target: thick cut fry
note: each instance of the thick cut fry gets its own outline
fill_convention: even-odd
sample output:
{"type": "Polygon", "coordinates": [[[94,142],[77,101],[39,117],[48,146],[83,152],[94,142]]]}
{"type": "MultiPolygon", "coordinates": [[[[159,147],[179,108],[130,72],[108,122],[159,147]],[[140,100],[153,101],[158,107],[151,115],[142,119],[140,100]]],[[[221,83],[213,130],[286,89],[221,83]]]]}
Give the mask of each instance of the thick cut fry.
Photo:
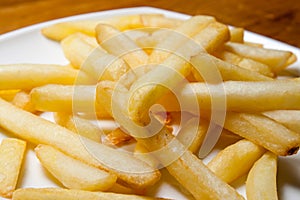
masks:
{"type": "Polygon", "coordinates": [[[35,150],[37,156],[43,166],[57,179],[66,187],[70,189],[76,189],[94,191],[105,191],[114,185],[118,177],[113,174],[88,165],[80,161],[68,156],[56,149],[50,146],[46,145],[39,145],[35,150]]]}
{"type": "Polygon", "coordinates": [[[232,53],[228,51],[224,51],[220,53],[217,56],[223,60],[232,64],[234,64],[246,69],[257,72],[261,74],[269,77],[273,77],[274,75],[269,66],[251,59],[242,57],[238,55],[232,53]]]}
{"type": "Polygon", "coordinates": [[[288,51],[278,50],[268,49],[241,44],[235,43],[229,42],[231,43],[226,43],[225,48],[227,50],[247,58],[250,58],[268,65],[274,73],[276,73],[282,70],[286,67],[289,60],[293,53],[292,53],[288,51]]]}
{"type": "Polygon", "coordinates": [[[227,147],[221,151],[209,162],[207,166],[211,170],[220,178],[225,182],[230,183],[240,177],[246,174],[251,168],[254,163],[262,156],[265,151],[264,148],[251,142],[247,140],[241,140],[227,147]]]}
{"type": "Polygon", "coordinates": [[[107,105],[97,103],[96,98],[95,92],[96,90],[95,86],[74,86],[52,85],[47,85],[39,87],[33,89],[30,94],[35,109],[40,111],[63,112],[72,113],[81,112],[92,113],[92,114],[96,113],[99,118],[109,118],[110,116],[104,108],[107,105]]]}
{"type": "Polygon", "coordinates": [[[148,197],[135,195],[121,194],[112,193],[98,192],[93,192],[78,190],[73,190],[58,188],[26,188],[22,189],[19,189],[14,192],[12,200],[73,200],[77,199],[84,200],[135,200],[151,200],[160,199],[158,198],[148,197]]]}
{"type": "Polygon", "coordinates": [[[29,112],[35,113],[37,111],[34,108],[34,106],[31,99],[30,95],[27,92],[21,91],[19,92],[15,95],[15,96],[12,101],[12,105],[13,104],[18,107],[29,112]]]}
{"type": "Polygon", "coordinates": [[[267,200],[278,200],[276,181],[277,167],[277,156],[271,152],[267,152],[256,162],[250,171],[247,178],[246,185],[246,189],[247,199],[250,200],[266,199],[267,200]]]}
{"type": "Polygon", "coordinates": [[[101,142],[101,140],[102,130],[94,124],[93,123],[86,119],[81,118],[75,115],[70,114],[66,113],[58,112],[60,113],[54,113],[54,119],[56,123],[68,129],[85,137],[97,142],[101,142]]]}
{"type": "Polygon", "coordinates": [[[70,156],[91,165],[111,172],[117,175],[120,179],[128,184],[132,187],[139,188],[143,188],[154,184],[160,177],[160,173],[145,163],[130,155],[125,152],[119,151],[85,138],[81,137],[71,131],[32,114],[22,110],[1,99],[0,100],[0,126],[20,137],[32,143],[51,145],[55,147],[70,156]],[[89,152],[86,150],[88,146],[89,152]]]}
{"type": "Polygon", "coordinates": [[[300,110],[274,110],[276,111],[271,111],[265,112],[262,114],[282,124],[288,128],[298,133],[300,133],[300,110]]]}
{"type": "Polygon", "coordinates": [[[96,28],[97,35],[96,36],[98,43],[108,52],[118,57],[120,57],[126,61],[130,67],[134,69],[135,68],[142,66],[146,64],[148,59],[148,55],[132,40],[124,34],[123,34],[118,30],[114,28],[111,26],[104,24],[99,24],[96,28]]]}
{"type": "Polygon", "coordinates": [[[89,84],[93,81],[84,73],[70,68],[64,67],[57,65],[30,64],[17,64],[13,65],[0,65],[0,90],[19,89],[29,90],[35,87],[47,84],[61,84],[70,85],[76,82],[82,84],[89,84]]]}
{"type": "Polygon", "coordinates": [[[8,198],[11,198],[12,194],[16,187],[22,163],[25,150],[27,144],[23,141],[15,139],[3,139],[1,144],[0,147],[0,196],[8,198]]]}
{"type": "Polygon", "coordinates": [[[226,119],[224,127],[232,132],[241,136],[271,151],[277,155],[285,156],[295,154],[299,150],[300,142],[300,134],[294,132],[288,129],[284,126],[262,115],[255,114],[237,113],[227,113],[226,119]]]}
{"type": "Polygon", "coordinates": [[[115,81],[119,80],[121,76],[129,70],[129,66],[122,60],[108,53],[98,45],[95,39],[90,37],[83,34],[78,33],[69,36],[63,40],[61,44],[64,51],[65,55],[70,61],[75,68],[79,68],[85,72],[90,76],[99,81],[102,80],[110,80],[115,81]]]}
{"type": "MultiPolygon", "coordinates": [[[[148,63],[156,63],[154,64],[160,63],[163,61],[172,53],[193,36],[203,29],[209,24],[215,21],[216,20],[212,17],[206,16],[195,16],[187,20],[177,28],[174,30],[165,30],[164,37],[166,39],[158,43],[157,44],[150,57],[148,63]]],[[[158,37],[156,38],[159,39],[158,37]]]]}
{"type": "Polygon", "coordinates": [[[233,27],[235,28],[231,28],[230,31],[230,41],[232,42],[243,43],[244,41],[244,30],[245,29],[241,28],[233,27]]]}

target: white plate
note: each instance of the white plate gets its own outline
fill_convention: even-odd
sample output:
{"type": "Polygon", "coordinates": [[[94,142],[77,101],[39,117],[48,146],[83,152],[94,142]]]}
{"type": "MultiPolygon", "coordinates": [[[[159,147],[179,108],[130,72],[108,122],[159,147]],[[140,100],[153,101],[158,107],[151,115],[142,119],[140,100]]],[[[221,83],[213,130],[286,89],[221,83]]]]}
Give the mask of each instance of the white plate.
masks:
{"type": "MultiPolygon", "coordinates": [[[[0,35],[0,64],[21,63],[42,63],[65,64],[69,62],[64,57],[63,53],[58,43],[47,39],[40,34],[40,29],[54,23],[73,20],[94,19],[107,18],[111,16],[146,13],[160,13],[172,18],[185,19],[189,18],[190,16],[174,12],[148,7],[139,7],[99,12],[81,15],[55,20],[35,25],[17,30],[6,34],[0,35]]],[[[300,152],[297,155],[279,159],[278,180],[278,189],[280,199],[289,200],[295,200],[300,198],[300,152]]],[[[22,170],[21,177],[18,187],[54,187],[61,186],[58,182],[53,179],[50,174],[43,169],[36,158],[32,150],[34,146],[29,144],[29,149],[27,153],[26,161],[22,170]]],[[[188,199],[189,197],[181,192],[174,184],[177,185],[172,178],[168,176],[163,176],[163,180],[150,191],[151,194],[161,197],[176,199],[188,199]]],[[[291,46],[257,34],[251,33],[246,31],[245,38],[248,41],[263,43],[265,47],[279,49],[289,50],[293,52],[300,58],[300,49],[291,46]]],[[[289,68],[294,71],[300,74],[300,62],[298,61],[289,68]]],[[[242,195],[246,195],[243,183],[234,184],[242,195]]],[[[5,131],[0,129],[0,138],[8,137],[5,131]]]]}

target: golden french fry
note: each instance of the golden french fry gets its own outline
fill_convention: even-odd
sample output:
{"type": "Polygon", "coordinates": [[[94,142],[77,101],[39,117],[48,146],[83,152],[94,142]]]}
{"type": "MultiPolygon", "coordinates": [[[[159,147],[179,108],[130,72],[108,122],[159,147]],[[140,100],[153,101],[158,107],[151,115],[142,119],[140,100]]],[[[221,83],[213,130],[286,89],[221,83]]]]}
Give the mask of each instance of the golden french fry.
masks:
{"type": "Polygon", "coordinates": [[[230,41],[232,42],[243,43],[244,41],[244,29],[242,28],[235,27],[228,30],[230,30],[230,41]]]}
{"type": "MultiPolygon", "coordinates": [[[[227,81],[223,83],[221,88],[224,89],[224,93],[226,98],[226,108],[228,111],[243,112],[254,112],[283,109],[300,109],[300,103],[299,89],[300,81],[297,79],[290,79],[286,80],[262,81],[255,82],[251,81],[227,81]]],[[[182,89],[178,95],[178,98],[186,100],[188,104],[190,98],[197,96],[199,105],[202,110],[211,110],[211,101],[213,97],[215,101],[225,97],[220,93],[212,93],[211,88],[215,85],[211,84],[201,83],[191,83],[182,89]]],[[[180,111],[179,106],[173,94],[168,93],[166,96],[162,97],[159,101],[168,111],[180,111]]]]}
{"type": "Polygon", "coordinates": [[[157,168],[159,165],[159,161],[154,157],[150,155],[148,150],[139,142],[137,142],[137,143],[134,150],[134,156],[140,159],[141,160],[142,160],[151,166],[155,168],[157,168]]]}
{"type": "Polygon", "coordinates": [[[136,68],[140,66],[142,66],[146,64],[148,59],[148,55],[139,47],[138,47],[136,43],[124,34],[123,34],[118,30],[113,27],[106,24],[98,24],[96,28],[96,33],[97,33],[96,37],[99,44],[108,52],[118,57],[120,57],[126,61],[131,68],[136,68]]]}
{"type": "Polygon", "coordinates": [[[114,56],[109,54],[97,44],[96,39],[80,33],[75,34],[71,35],[64,39],[61,44],[64,51],[65,55],[70,61],[75,68],[79,68],[90,76],[99,81],[102,80],[110,80],[115,81],[119,80],[121,76],[129,70],[129,66],[122,60],[114,56]]]}
{"type": "Polygon", "coordinates": [[[33,143],[50,145],[75,158],[95,167],[109,171],[117,175],[122,180],[132,187],[137,188],[144,188],[154,184],[160,177],[160,173],[142,161],[124,152],[116,150],[83,137],[80,137],[71,131],[53,123],[20,109],[1,99],[0,100],[0,127],[4,128],[18,136],[28,141],[33,143]],[[85,148],[89,146],[89,151],[85,148]],[[92,151],[93,155],[92,156],[90,151],[92,151]]]}
{"type": "Polygon", "coordinates": [[[300,127],[300,110],[274,110],[276,111],[271,111],[263,112],[262,114],[282,124],[288,128],[298,133],[299,133],[300,127]]]}
{"type": "Polygon", "coordinates": [[[226,43],[225,48],[227,50],[242,56],[253,59],[268,65],[274,73],[276,73],[282,70],[287,66],[286,64],[290,58],[293,54],[292,52],[280,50],[267,49],[258,47],[255,47],[247,45],[235,43],[229,42],[231,43],[226,43]]]}
{"type": "Polygon", "coordinates": [[[0,175],[1,173],[0,180],[0,196],[7,198],[11,198],[12,196],[13,191],[14,191],[17,184],[18,179],[26,147],[26,143],[24,141],[16,139],[8,138],[7,139],[3,139],[0,146],[0,175]]]}
{"type": "Polygon", "coordinates": [[[107,105],[97,103],[96,99],[96,87],[91,85],[87,86],[78,85],[76,86],[52,85],[46,85],[39,87],[33,89],[30,94],[31,95],[31,99],[35,109],[41,111],[61,112],[72,113],[81,112],[92,113],[92,114],[96,113],[99,118],[111,118],[104,108],[107,105]]]}
{"type": "Polygon", "coordinates": [[[265,150],[264,148],[249,141],[244,139],[237,142],[227,147],[219,152],[207,165],[209,169],[213,171],[216,175],[224,181],[230,183],[240,177],[247,173],[251,168],[254,163],[264,154],[265,150]]]}
{"type": "Polygon", "coordinates": [[[110,199],[119,200],[151,200],[160,199],[158,198],[148,197],[135,195],[123,194],[112,193],[100,192],[94,192],[79,190],[68,189],[56,188],[21,188],[23,189],[19,189],[14,192],[12,200],[72,200],[77,199],[100,200],[112,200],[110,199]]]}
{"type": "Polygon", "coordinates": [[[184,187],[193,195],[195,199],[245,199],[237,193],[233,188],[224,182],[220,179],[202,163],[203,162],[199,159],[189,151],[175,138],[172,135],[165,127],[159,133],[152,137],[137,140],[142,143],[149,151],[153,151],[163,149],[163,151],[154,152],[155,157],[164,165],[172,176],[184,187]],[[171,159],[175,160],[167,165],[166,165],[170,160],[171,159]]]}
{"type": "Polygon", "coordinates": [[[11,103],[20,108],[29,112],[35,113],[37,111],[34,108],[34,106],[31,99],[30,95],[27,92],[21,91],[17,93],[16,94],[11,102],[11,103]]]}
{"type": "Polygon", "coordinates": [[[77,70],[57,65],[32,64],[31,64],[16,64],[12,65],[0,65],[0,90],[19,89],[29,90],[35,87],[47,84],[62,84],[69,85],[73,84],[77,82],[81,84],[90,84],[92,81],[86,74],[77,70]]]}
{"type": "Polygon", "coordinates": [[[50,146],[46,145],[39,145],[35,148],[35,152],[42,165],[58,180],[66,187],[72,189],[76,189],[92,191],[105,191],[114,185],[118,177],[112,173],[104,171],[92,166],[86,164],[80,161],[68,156],[56,149],[50,146]]]}
{"type": "Polygon", "coordinates": [[[237,113],[227,113],[225,122],[224,127],[232,132],[241,136],[271,151],[277,155],[285,156],[295,154],[299,150],[300,142],[300,135],[288,129],[282,125],[262,115],[255,114],[237,113]]]}
{"type": "Polygon", "coordinates": [[[220,53],[217,56],[223,60],[232,64],[234,64],[246,69],[253,71],[258,72],[263,75],[270,77],[273,77],[274,75],[269,66],[268,66],[264,64],[248,58],[245,58],[235,54],[228,51],[224,51],[220,53]]]}
{"type": "Polygon", "coordinates": [[[97,142],[101,142],[102,130],[90,121],[68,113],[57,112],[55,113],[54,114],[54,119],[56,123],[68,129],[85,137],[97,142]]]}
{"type": "MultiPolygon", "coordinates": [[[[208,76],[206,70],[209,68],[217,67],[216,68],[221,75],[223,80],[226,81],[230,80],[247,81],[263,81],[272,80],[272,78],[262,75],[260,73],[248,70],[232,64],[221,60],[215,57],[208,54],[199,54],[199,55],[192,57],[191,62],[194,68],[193,69],[193,74],[197,81],[203,81],[206,77],[202,77],[202,76],[199,72],[203,73],[207,76],[208,76]]],[[[213,71],[214,74],[210,74],[210,76],[215,76],[213,75],[217,72],[213,71]]]]}
{"type": "MultiPolygon", "coordinates": [[[[61,42],[61,46],[67,59],[69,60],[73,67],[79,69],[85,61],[95,48],[97,48],[98,46],[96,39],[93,37],[88,36],[81,33],[76,33],[64,38],[61,42]]],[[[100,50],[101,52],[101,47],[99,47],[99,52],[100,50]]],[[[103,55],[105,53],[104,49],[103,51],[103,55]]]]}
{"type": "Polygon", "coordinates": [[[156,14],[141,14],[140,16],[144,27],[150,27],[167,28],[175,28],[183,23],[183,21],[178,19],[172,18],[167,18],[162,15],[156,14]]]}
{"type": "Polygon", "coordinates": [[[174,30],[165,30],[164,37],[162,37],[160,33],[158,37],[165,38],[164,40],[158,43],[157,43],[156,47],[149,58],[148,64],[149,63],[154,63],[155,64],[160,63],[165,60],[168,56],[179,48],[179,47],[193,36],[203,29],[211,23],[215,21],[216,20],[212,17],[206,16],[194,16],[188,20],[184,21],[181,25],[174,30]]]}
{"type": "Polygon", "coordinates": [[[274,154],[270,152],[266,152],[254,165],[250,171],[247,178],[246,185],[246,189],[247,199],[250,200],[265,199],[272,200],[276,200],[278,199],[276,182],[277,168],[277,156],[274,154]]]}

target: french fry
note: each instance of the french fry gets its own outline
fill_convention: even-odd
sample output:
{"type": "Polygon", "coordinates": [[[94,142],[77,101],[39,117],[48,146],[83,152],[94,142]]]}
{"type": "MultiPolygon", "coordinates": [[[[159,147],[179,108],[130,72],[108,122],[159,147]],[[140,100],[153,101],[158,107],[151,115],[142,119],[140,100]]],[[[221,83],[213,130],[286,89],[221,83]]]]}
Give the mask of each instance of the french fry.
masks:
{"type": "Polygon", "coordinates": [[[227,50],[237,54],[263,63],[269,66],[274,73],[276,73],[282,70],[287,66],[286,63],[290,64],[288,61],[292,55],[294,54],[288,51],[278,50],[268,49],[241,44],[235,43],[229,42],[231,43],[226,43],[225,48],[227,50]]]}
{"type": "Polygon", "coordinates": [[[122,60],[108,53],[98,45],[95,38],[92,38],[83,34],[78,33],[69,36],[62,41],[61,44],[64,51],[65,55],[69,60],[75,68],[79,68],[85,72],[90,76],[99,81],[102,80],[109,80],[116,81],[120,79],[120,77],[130,69],[128,65],[122,60]]]}
{"type": "Polygon", "coordinates": [[[244,199],[233,188],[224,182],[220,179],[202,163],[203,162],[199,159],[188,150],[184,150],[185,148],[179,141],[171,135],[165,127],[163,130],[154,136],[149,138],[138,140],[140,142],[150,151],[154,151],[163,148],[163,151],[159,151],[156,153],[154,153],[155,157],[164,165],[172,176],[184,187],[193,195],[195,199],[244,199]],[[169,164],[165,165],[170,161],[170,159],[178,158],[169,164]]]}
{"type": "MultiPolygon", "coordinates": [[[[96,39],[93,37],[88,36],[81,33],[76,33],[67,37],[61,41],[61,45],[63,50],[66,57],[70,62],[74,68],[79,69],[85,61],[95,48],[97,48],[98,46],[96,39]]],[[[99,47],[99,50],[101,53],[101,47],[99,47]]],[[[103,51],[103,55],[105,53],[104,49],[103,51]]]]}
{"type": "Polygon", "coordinates": [[[36,110],[43,111],[60,112],[73,113],[80,112],[93,113],[97,112],[97,116],[100,118],[108,118],[111,116],[104,110],[105,104],[98,104],[95,99],[96,97],[95,95],[96,87],[91,85],[87,86],[78,85],[78,86],[49,85],[48,85],[35,88],[30,93],[33,105],[36,110]]]}
{"type": "Polygon", "coordinates": [[[277,156],[274,154],[270,152],[266,152],[254,165],[250,171],[247,178],[246,185],[246,189],[247,199],[249,200],[266,199],[272,200],[276,200],[278,199],[276,182],[277,166],[277,156]]]}
{"type": "Polygon", "coordinates": [[[107,172],[86,164],[80,161],[68,156],[56,149],[50,146],[46,145],[39,145],[35,148],[35,152],[42,165],[58,180],[66,187],[70,189],[76,189],[92,191],[105,191],[114,185],[118,177],[112,173],[107,172]]]}
{"type": "Polygon", "coordinates": [[[196,80],[201,81],[205,78],[207,78],[205,76],[216,76],[216,70],[220,73],[224,81],[232,80],[243,81],[263,81],[272,80],[272,78],[262,75],[260,73],[252,71],[245,69],[233,64],[228,63],[208,54],[200,54],[191,58],[191,63],[193,66],[193,74],[196,79],[196,80]],[[207,73],[208,68],[214,68],[215,65],[216,69],[213,73],[209,74],[207,73]],[[200,72],[206,75],[202,78],[202,75],[198,73],[200,72]]]}
{"type": "Polygon", "coordinates": [[[135,68],[145,65],[147,63],[148,55],[140,48],[136,45],[136,43],[124,34],[121,34],[121,32],[111,26],[104,24],[98,24],[96,28],[96,33],[97,33],[96,37],[99,44],[108,52],[118,57],[120,57],[126,61],[130,67],[134,69],[135,68]]]}
{"type": "Polygon", "coordinates": [[[3,139],[0,146],[0,172],[1,176],[0,181],[0,196],[7,198],[11,198],[12,194],[16,187],[22,163],[25,150],[26,146],[26,142],[17,139],[7,138],[8,139],[3,139]]]}
{"type": "Polygon", "coordinates": [[[20,108],[29,112],[35,113],[37,111],[34,108],[30,95],[27,92],[21,91],[17,93],[16,94],[11,102],[16,106],[20,108]]]}
{"type": "Polygon", "coordinates": [[[0,65],[0,90],[20,89],[29,90],[35,87],[47,84],[64,84],[69,85],[74,84],[75,81],[82,84],[91,84],[91,79],[85,74],[76,70],[64,67],[57,65],[30,64],[16,64],[14,65],[0,65]]]}
{"type": "Polygon", "coordinates": [[[264,64],[251,59],[242,57],[232,53],[228,51],[224,51],[220,53],[217,56],[223,60],[232,64],[234,64],[246,69],[253,71],[258,72],[263,75],[270,77],[273,77],[274,75],[272,71],[271,72],[270,67],[264,64]]]}
{"type": "Polygon", "coordinates": [[[298,110],[274,110],[276,111],[271,111],[263,112],[262,114],[282,124],[288,128],[298,133],[299,133],[300,127],[300,111],[298,110]]]}
{"type": "Polygon", "coordinates": [[[98,192],[94,192],[79,190],[68,189],[56,188],[21,188],[23,189],[19,189],[14,192],[12,200],[72,200],[76,199],[103,200],[112,200],[110,199],[119,200],[150,200],[161,199],[159,198],[155,198],[135,195],[121,194],[114,193],[98,192]]]}
{"type": "Polygon", "coordinates": [[[125,182],[132,187],[137,188],[144,188],[155,183],[160,177],[160,173],[145,163],[124,152],[118,151],[101,144],[82,137],[78,137],[78,135],[60,126],[20,109],[1,99],[0,100],[0,127],[4,128],[18,136],[30,142],[38,144],[44,144],[52,146],[71,156],[97,168],[104,169],[117,175],[119,179],[125,182]],[[92,155],[87,151],[86,147],[94,150],[92,155]],[[14,122],[18,120],[18,124],[14,122]],[[97,153],[101,155],[96,156],[97,153]]]}
{"type": "Polygon", "coordinates": [[[264,154],[265,150],[264,148],[249,141],[244,139],[237,142],[227,147],[218,153],[207,165],[209,169],[213,171],[216,175],[224,181],[228,183],[232,182],[238,178],[246,174],[251,168],[256,161],[264,154]]]}
{"type": "Polygon", "coordinates": [[[177,50],[180,45],[181,45],[189,39],[207,26],[216,20],[212,17],[206,16],[195,16],[187,20],[173,31],[173,30],[168,31],[166,30],[164,34],[166,34],[166,39],[162,41],[157,44],[149,59],[148,63],[155,64],[160,63],[166,59],[170,54],[177,50]]]}
{"type": "MultiPolygon", "coordinates": [[[[155,158],[159,160],[162,165],[166,167],[169,172],[173,176],[197,199],[244,199],[234,189],[220,179],[212,172],[194,155],[172,135],[166,127],[163,127],[159,132],[151,137],[143,138],[136,138],[136,140],[142,144],[155,158]]],[[[111,88],[105,86],[107,85],[100,85],[97,89],[102,90],[103,98],[111,99],[111,88]]],[[[127,99],[120,98],[112,100],[117,101],[115,105],[118,112],[126,112],[123,103],[127,99]]],[[[123,125],[125,129],[131,133],[139,135],[139,133],[135,133],[136,129],[132,128],[130,124],[124,123],[127,121],[118,121],[123,125]]],[[[115,92],[127,94],[125,89],[124,91],[115,91],[115,92]]],[[[118,118],[116,118],[117,122],[118,118]]]]}
{"type": "Polygon", "coordinates": [[[262,115],[255,114],[237,113],[227,113],[225,123],[223,127],[251,141],[256,144],[260,145],[278,155],[284,156],[289,155],[295,154],[299,150],[300,142],[300,135],[288,129],[282,125],[262,115]]]}
{"type": "Polygon", "coordinates": [[[70,114],[66,113],[58,112],[60,113],[54,113],[54,119],[56,123],[68,129],[85,137],[97,142],[101,142],[102,130],[94,124],[88,120],[86,119],[81,118],[75,115],[70,114]]]}
{"type": "MultiPolygon", "coordinates": [[[[226,108],[228,111],[243,112],[256,112],[272,110],[287,109],[293,110],[300,109],[300,104],[299,87],[300,83],[298,79],[290,79],[286,80],[262,81],[253,82],[255,81],[229,81],[223,82],[220,88],[224,89],[224,94],[226,98],[226,108]]],[[[216,93],[212,94],[210,87],[215,86],[212,84],[199,83],[189,83],[189,85],[183,88],[178,95],[178,98],[185,99],[188,103],[190,98],[197,97],[200,109],[205,110],[211,110],[211,101],[213,97],[215,101],[225,97],[220,93],[216,93]]],[[[166,96],[162,97],[159,101],[168,111],[179,111],[180,109],[173,94],[167,93],[166,96]]]]}
{"type": "Polygon", "coordinates": [[[243,43],[244,41],[244,29],[242,28],[235,27],[228,30],[230,30],[230,41],[232,42],[243,43]]]}

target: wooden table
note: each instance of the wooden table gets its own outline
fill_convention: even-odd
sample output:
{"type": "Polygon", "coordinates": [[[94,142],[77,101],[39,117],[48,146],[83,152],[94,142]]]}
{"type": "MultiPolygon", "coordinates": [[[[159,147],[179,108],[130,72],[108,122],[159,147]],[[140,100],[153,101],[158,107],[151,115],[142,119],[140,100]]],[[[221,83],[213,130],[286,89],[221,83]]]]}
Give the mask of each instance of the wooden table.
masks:
{"type": "Polygon", "coordinates": [[[295,46],[300,47],[300,0],[152,0],[150,1],[132,0],[44,0],[0,0],[0,34],[26,26],[37,23],[53,19],[79,14],[118,8],[142,6],[151,6],[180,12],[192,15],[201,14],[213,15],[220,21],[231,25],[243,27],[248,30],[277,39],[295,46]]]}

